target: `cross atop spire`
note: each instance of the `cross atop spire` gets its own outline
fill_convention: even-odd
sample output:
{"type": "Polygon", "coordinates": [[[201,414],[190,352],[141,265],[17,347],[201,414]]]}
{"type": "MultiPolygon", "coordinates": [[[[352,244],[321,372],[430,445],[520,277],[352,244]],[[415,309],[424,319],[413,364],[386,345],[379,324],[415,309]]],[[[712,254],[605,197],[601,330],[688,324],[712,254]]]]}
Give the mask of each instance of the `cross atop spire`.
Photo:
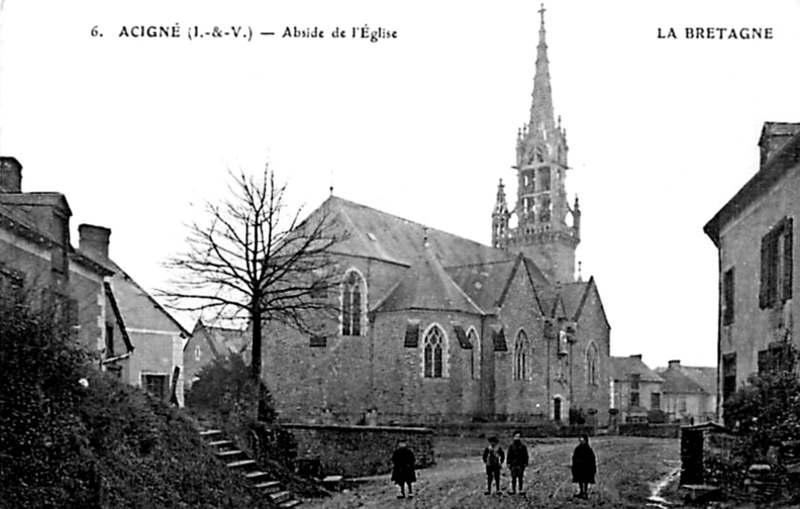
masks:
{"type": "Polygon", "coordinates": [[[545,139],[555,127],[548,59],[544,18],[545,9],[543,3],[540,10],[541,20],[539,35],[539,41],[537,47],[536,70],[535,72],[530,121],[530,131],[545,139]]]}

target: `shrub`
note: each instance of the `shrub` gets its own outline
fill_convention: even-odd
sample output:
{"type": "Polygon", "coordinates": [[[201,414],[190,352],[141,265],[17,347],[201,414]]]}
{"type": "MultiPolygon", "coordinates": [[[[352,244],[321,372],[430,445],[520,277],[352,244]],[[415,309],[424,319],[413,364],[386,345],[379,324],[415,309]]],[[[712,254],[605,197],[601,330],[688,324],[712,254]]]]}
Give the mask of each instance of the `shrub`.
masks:
{"type": "Polygon", "coordinates": [[[12,302],[0,295],[0,372],[4,380],[0,387],[0,506],[13,502],[14,507],[73,508],[263,508],[272,506],[250,487],[245,479],[232,475],[223,464],[205,449],[189,421],[177,410],[99,371],[89,363],[90,356],[75,342],[68,328],[43,312],[34,310],[22,302],[12,302]]]}
{"type": "Polygon", "coordinates": [[[783,370],[775,372],[754,375],[749,378],[747,384],[739,389],[724,405],[724,413],[726,424],[742,436],[742,453],[753,459],[763,457],[770,445],[782,441],[796,439],[800,434],[800,382],[793,370],[783,370]]]}
{"type": "Polygon", "coordinates": [[[217,358],[198,372],[198,379],[191,387],[186,396],[187,405],[202,418],[211,421],[240,438],[240,445],[256,456],[268,456],[292,468],[296,453],[296,443],[292,434],[277,424],[277,417],[271,395],[263,382],[257,384],[252,380],[251,371],[241,355],[234,353],[225,358],[217,358]],[[251,440],[253,436],[257,437],[259,450],[256,450],[251,440]]]}

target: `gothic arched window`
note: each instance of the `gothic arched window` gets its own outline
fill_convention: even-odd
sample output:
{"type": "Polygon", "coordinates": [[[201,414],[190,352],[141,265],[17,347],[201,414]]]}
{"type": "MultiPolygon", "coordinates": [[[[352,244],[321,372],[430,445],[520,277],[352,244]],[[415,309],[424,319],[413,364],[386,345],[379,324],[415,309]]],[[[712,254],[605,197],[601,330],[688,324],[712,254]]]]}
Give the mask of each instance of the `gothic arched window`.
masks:
{"type": "Polygon", "coordinates": [[[481,367],[481,342],[474,328],[470,328],[468,335],[468,340],[472,346],[471,352],[471,376],[474,381],[480,379],[481,367]]]}
{"type": "Polygon", "coordinates": [[[434,324],[429,329],[424,336],[423,345],[423,376],[426,378],[445,378],[445,363],[447,352],[446,338],[444,332],[438,325],[434,324]]]}
{"type": "Polygon", "coordinates": [[[586,351],[586,372],[587,384],[592,385],[599,385],[599,368],[598,364],[599,360],[599,356],[597,347],[594,341],[590,341],[586,351]]]}
{"type": "Polygon", "coordinates": [[[342,284],[342,302],[341,327],[342,335],[349,336],[360,336],[363,334],[366,312],[366,285],[362,276],[355,270],[349,270],[342,284]]]}
{"type": "Polygon", "coordinates": [[[520,330],[516,338],[514,346],[514,355],[513,378],[515,380],[523,380],[527,379],[529,358],[528,357],[528,341],[526,333],[522,330],[520,330]]]}

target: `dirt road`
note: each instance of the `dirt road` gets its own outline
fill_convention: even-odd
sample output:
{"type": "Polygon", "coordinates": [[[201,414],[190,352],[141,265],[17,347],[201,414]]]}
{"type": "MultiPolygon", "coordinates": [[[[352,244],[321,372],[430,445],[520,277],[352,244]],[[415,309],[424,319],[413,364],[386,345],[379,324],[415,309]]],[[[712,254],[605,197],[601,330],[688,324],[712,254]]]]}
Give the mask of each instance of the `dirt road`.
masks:
{"type": "Polygon", "coordinates": [[[305,505],[311,509],[391,508],[416,509],[439,508],[443,509],[514,508],[561,508],[574,507],[609,508],[646,507],[654,484],[679,468],[679,444],[677,440],[613,437],[594,439],[592,444],[598,459],[598,483],[594,486],[588,501],[574,498],[575,486],[571,483],[570,466],[571,454],[576,444],[575,440],[528,441],[531,460],[525,476],[525,496],[509,494],[510,477],[506,468],[501,472],[501,494],[485,495],[485,475],[480,455],[485,443],[475,439],[444,439],[437,441],[437,465],[419,471],[413,499],[397,500],[397,486],[392,484],[388,475],[373,478],[353,489],[324,500],[307,501],[305,505]]]}

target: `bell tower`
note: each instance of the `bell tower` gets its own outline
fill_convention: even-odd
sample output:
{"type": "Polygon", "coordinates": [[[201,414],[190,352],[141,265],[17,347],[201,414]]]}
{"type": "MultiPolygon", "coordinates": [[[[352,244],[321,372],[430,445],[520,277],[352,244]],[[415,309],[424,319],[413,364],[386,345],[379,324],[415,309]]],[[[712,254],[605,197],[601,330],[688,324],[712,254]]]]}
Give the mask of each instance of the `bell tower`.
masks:
{"type": "Polygon", "coordinates": [[[575,277],[575,251],[580,240],[579,234],[580,216],[577,198],[572,208],[568,202],[565,183],[567,170],[568,145],[566,139],[566,130],[562,128],[560,116],[556,121],[554,114],[545,31],[544,12],[543,5],[539,11],[541,17],[537,50],[536,67],[529,120],[518,132],[516,146],[516,166],[518,183],[517,202],[514,211],[517,221],[517,227],[509,229],[505,246],[495,246],[515,251],[520,251],[534,260],[551,282],[573,283],[575,277]]]}

